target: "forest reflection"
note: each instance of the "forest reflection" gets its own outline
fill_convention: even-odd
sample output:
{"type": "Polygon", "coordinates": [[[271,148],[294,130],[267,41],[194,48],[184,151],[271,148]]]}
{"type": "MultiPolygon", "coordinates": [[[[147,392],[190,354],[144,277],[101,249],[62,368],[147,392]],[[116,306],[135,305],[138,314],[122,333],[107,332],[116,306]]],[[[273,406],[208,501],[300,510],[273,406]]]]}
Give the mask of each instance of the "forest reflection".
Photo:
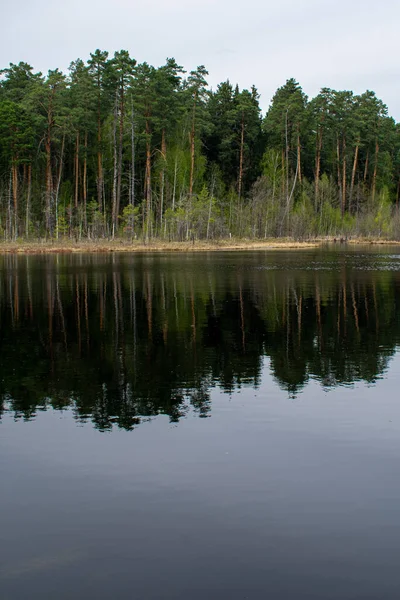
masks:
{"type": "Polygon", "coordinates": [[[191,410],[207,417],[211,412],[210,390],[217,385],[229,394],[245,385],[261,386],[264,358],[268,356],[274,381],[291,396],[299,394],[310,379],[317,379],[325,388],[362,380],[372,383],[381,376],[400,342],[400,276],[397,270],[349,270],[344,262],[326,270],[271,268],[259,268],[257,262],[230,265],[211,257],[191,259],[176,257],[104,255],[24,257],[9,255],[0,258],[0,415],[9,410],[17,418],[32,419],[38,411],[50,408],[72,410],[77,420],[91,420],[96,428],[106,430],[114,425],[131,430],[144,419],[163,413],[176,422],[191,410]]]}

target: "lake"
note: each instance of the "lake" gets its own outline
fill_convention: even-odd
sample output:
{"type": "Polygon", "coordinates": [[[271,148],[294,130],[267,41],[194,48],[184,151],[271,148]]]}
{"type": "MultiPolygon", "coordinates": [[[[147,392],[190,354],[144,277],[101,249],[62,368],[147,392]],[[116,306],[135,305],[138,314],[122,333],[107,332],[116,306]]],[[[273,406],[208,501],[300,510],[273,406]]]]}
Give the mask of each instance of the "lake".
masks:
{"type": "Polygon", "coordinates": [[[271,600],[384,600],[399,598],[400,506],[400,247],[346,247],[283,251],[164,254],[0,255],[0,600],[90,599],[271,600]]]}

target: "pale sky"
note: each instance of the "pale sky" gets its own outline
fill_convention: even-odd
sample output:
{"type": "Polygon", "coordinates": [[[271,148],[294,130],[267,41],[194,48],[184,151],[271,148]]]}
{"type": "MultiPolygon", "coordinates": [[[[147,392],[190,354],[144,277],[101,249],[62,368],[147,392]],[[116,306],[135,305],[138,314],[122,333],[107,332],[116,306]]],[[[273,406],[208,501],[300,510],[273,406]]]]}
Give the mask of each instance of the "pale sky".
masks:
{"type": "Polygon", "coordinates": [[[210,73],[208,80],[214,90],[218,83],[227,79],[241,87],[256,86],[261,94],[261,106],[265,112],[275,90],[291,77],[297,79],[309,97],[316,95],[321,87],[353,90],[356,94],[372,88],[387,105],[390,115],[400,122],[400,77],[399,42],[400,0],[227,0],[51,0],[0,0],[2,28],[0,40],[0,69],[12,62],[26,61],[42,72],[58,67],[65,71],[71,61],[79,57],[86,60],[97,47],[113,54],[114,50],[126,49],[140,62],[146,61],[156,66],[163,64],[166,57],[173,57],[188,71],[203,63],[210,73]]]}

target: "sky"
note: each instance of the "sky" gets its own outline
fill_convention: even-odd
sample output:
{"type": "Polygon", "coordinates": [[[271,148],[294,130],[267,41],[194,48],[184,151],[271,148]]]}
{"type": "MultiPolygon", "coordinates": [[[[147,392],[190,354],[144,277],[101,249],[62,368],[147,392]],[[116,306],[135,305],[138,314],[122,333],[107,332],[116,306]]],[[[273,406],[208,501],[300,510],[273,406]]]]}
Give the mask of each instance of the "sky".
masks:
{"type": "Polygon", "coordinates": [[[87,59],[96,48],[109,51],[111,56],[115,50],[126,49],[138,61],[160,66],[167,57],[173,57],[188,71],[203,63],[209,71],[208,82],[214,90],[218,83],[227,79],[243,88],[254,84],[261,95],[260,101],[263,111],[267,110],[274,92],[290,77],[295,77],[309,97],[315,96],[321,87],[352,90],[357,94],[371,88],[387,105],[391,116],[400,122],[400,75],[399,44],[400,0],[112,0],[22,0],[16,1],[0,0],[0,14],[3,25],[0,40],[0,69],[13,62],[25,61],[44,73],[57,67],[66,72],[71,61],[77,58],[87,59]]]}

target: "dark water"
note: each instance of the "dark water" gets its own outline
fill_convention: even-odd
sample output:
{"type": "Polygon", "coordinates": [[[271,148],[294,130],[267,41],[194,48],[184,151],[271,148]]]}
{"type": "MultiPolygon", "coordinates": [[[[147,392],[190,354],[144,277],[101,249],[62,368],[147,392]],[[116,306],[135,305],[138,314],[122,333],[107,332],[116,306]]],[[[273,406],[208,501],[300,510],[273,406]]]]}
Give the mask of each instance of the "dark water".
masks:
{"type": "Polygon", "coordinates": [[[400,597],[400,353],[400,248],[377,251],[341,250],[133,256],[119,255],[0,257],[0,599],[101,599],[254,600],[396,599],[400,597]]]}

